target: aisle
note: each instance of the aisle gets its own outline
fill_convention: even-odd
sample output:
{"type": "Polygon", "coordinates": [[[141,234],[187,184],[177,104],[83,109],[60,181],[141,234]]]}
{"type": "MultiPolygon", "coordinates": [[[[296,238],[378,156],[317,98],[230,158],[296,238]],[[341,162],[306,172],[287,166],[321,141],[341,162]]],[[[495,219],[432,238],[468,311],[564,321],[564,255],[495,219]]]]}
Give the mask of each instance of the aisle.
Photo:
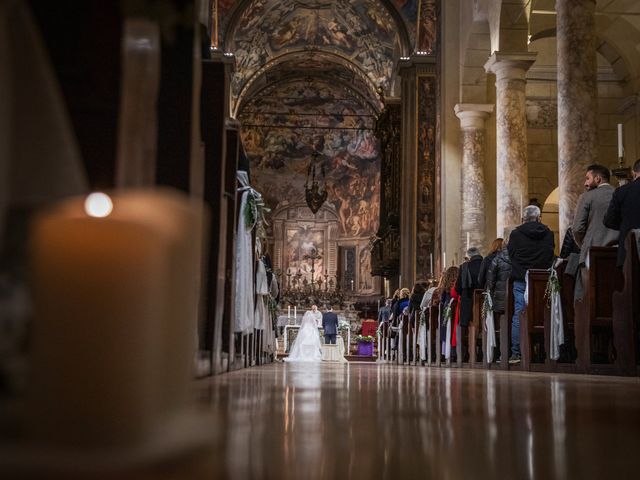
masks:
{"type": "Polygon", "coordinates": [[[219,429],[212,460],[218,476],[228,478],[310,479],[315,478],[471,478],[611,478],[640,471],[640,456],[636,453],[640,444],[640,380],[622,378],[514,373],[474,370],[436,369],[369,364],[321,365],[280,364],[226,374],[201,383],[203,400],[212,408],[219,429]]]}

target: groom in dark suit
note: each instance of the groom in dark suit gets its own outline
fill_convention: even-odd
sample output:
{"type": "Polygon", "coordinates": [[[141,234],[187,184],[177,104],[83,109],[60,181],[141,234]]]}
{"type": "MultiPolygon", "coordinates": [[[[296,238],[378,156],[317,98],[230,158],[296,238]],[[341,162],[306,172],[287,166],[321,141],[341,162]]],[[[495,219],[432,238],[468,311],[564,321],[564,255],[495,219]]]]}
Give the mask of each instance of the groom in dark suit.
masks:
{"type": "Polygon", "coordinates": [[[324,330],[325,338],[325,344],[336,344],[336,337],[338,330],[338,318],[336,313],[334,313],[331,306],[328,305],[327,312],[323,313],[322,318],[322,325],[324,330]]]}

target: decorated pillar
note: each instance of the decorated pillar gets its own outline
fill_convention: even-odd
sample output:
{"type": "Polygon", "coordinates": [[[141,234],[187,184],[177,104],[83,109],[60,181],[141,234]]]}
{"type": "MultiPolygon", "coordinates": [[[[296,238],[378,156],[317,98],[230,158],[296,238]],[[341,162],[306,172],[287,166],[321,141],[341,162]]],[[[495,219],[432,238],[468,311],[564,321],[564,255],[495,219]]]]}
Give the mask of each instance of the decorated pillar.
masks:
{"type": "Polygon", "coordinates": [[[457,104],[454,108],[456,116],[460,119],[461,125],[462,158],[461,179],[462,214],[461,237],[461,244],[466,251],[467,244],[483,249],[486,245],[485,228],[485,216],[486,218],[484,167],[486,152],[486,136],[485,121],[493,111],[493,105],[487,104],[457,104]]]}
{"type": "Polygon", "coordinates": [[[527,135],[525,91],[526,81],[526,73],[535,60],[536,53],[506,53],[494,52],[485,65],[486,71],[496,74],[496,110],[497,164],[496,193],[497,215],[496,221],[498,237],[504,233],[504,226],[521,224],[522,209],[528,201],[527,135]]]}
{"type": "Polygon", "coordinates": [[[400,286],[412,288],[414,281],[430,278],[434,263],[439,247],[439,197],[439,162],[437,158],[438,86],[436,71],[436,56],[416,55],[402,61],[400,65],[400,73],[402,80],[402,137],[400,229],[400,286]]]}
{"type": "Polygon", "coordinates": [[[579,197],[584,191],[583,183],[586,167],[598,160],[598,141],[597,110],[598,106],[595,16],[596,0],[556,0],[557,18],[558,116],[558,161],[560,238],[564,238],[564,234],[573,221],[575,208],[579,197]]]}

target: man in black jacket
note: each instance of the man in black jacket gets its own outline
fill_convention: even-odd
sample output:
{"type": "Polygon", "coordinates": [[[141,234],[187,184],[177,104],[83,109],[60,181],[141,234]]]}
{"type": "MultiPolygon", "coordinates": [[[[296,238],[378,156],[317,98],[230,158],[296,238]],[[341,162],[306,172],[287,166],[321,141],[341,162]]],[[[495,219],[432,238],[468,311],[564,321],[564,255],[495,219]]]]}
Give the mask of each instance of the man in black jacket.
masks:
{"type": "Polygon", "coordinates": [[[537,206],[529,205],[523,210],[523,224],[518,227],[511,233],[507,247],[511,263],[511,278],[513,282],[514,308],[514,315],[512,319],[511,354],[510,363],[520,363],[520,317],[525,308],[525,301],[524,296],[526,271],[530,269],[547,269],[551,267],[554,255],[554,236],[550,229],[540,222],[541,212],[537,206]]]}
{"type": "Polygon", "coordinates": [[[628,233],[631,229],[640,228],[640,158],[633,164],[633,171],[634,181],[620,187],[615,190],[612,197],[607,211],[603,220],[605,226],[615,230],[619,230],[617,264],[620,268],[623,266],[626,254],[624,244],[628,233]]]}
{"type": "Polygon", "coordinates": [[[456,283],[456,290],[461,297],[460,315],[459,324],[464,327],[469,325],[473,316],[473,290],[484,287],[479,284],[478,277],[483,258],[478,248],[472,247],[466,251],[469,260],[461,265],[460,271],[456,283]]]}

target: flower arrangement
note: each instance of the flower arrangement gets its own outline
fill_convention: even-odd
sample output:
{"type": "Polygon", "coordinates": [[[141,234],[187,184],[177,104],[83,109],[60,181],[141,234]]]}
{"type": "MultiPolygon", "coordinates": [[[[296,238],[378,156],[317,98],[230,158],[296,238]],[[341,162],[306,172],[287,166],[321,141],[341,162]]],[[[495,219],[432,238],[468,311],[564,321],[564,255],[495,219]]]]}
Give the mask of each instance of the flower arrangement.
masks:
{"type": "Polygon", "coordinates": [[[338,330],[341,331],[349,330],[350,328],[350,324],[348,321],[341,319],[340,318],[338,326],[338,330]]]}
{"type": "Polygon", "coordinates": [[[369,336],[357,335],[356,337],[356,341],[358,342],[367,343],[371,343],[374,341],[374,337],[373,336],[369,336]]]}

